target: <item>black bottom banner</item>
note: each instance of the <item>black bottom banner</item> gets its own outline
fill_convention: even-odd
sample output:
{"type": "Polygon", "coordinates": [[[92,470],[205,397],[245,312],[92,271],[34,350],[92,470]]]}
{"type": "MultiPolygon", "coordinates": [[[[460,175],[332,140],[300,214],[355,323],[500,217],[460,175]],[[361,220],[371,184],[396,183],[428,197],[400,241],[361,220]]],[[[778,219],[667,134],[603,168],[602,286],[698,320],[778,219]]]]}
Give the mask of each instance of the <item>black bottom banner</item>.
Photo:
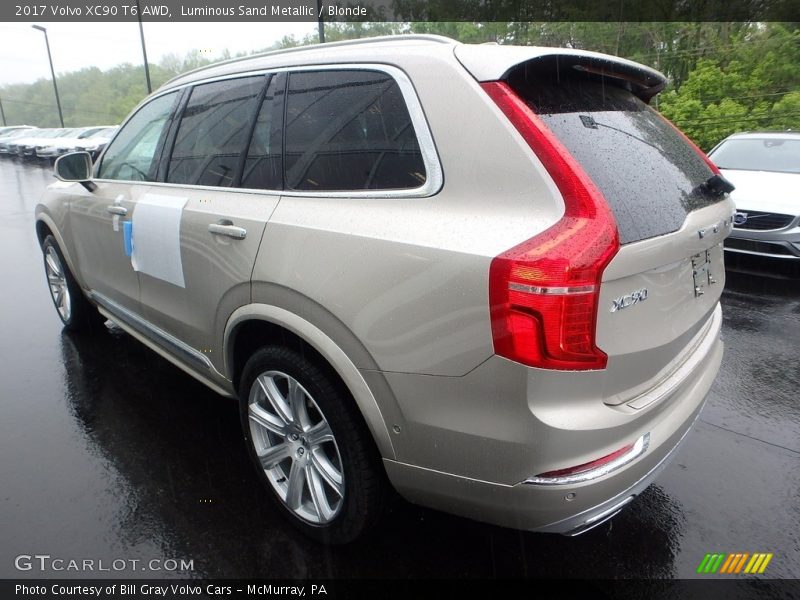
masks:
{"type": "Polygon", "coordinates": [[[461,596],[475,598],[589,598],[596,600],[615,598],[726,599],[787,599],[800,598],[800,584],[799,580],[727,579],[701,580],[512,580],[421,580],[417,579],[395,580],[141,580],[96,579],[32,580],[0,580],[0,600],[31,598],[53,600],[92,599],[110,600],[171,599],[197,598],[210,599],[300,598],[319,599],[441,599],[461,596]]]}

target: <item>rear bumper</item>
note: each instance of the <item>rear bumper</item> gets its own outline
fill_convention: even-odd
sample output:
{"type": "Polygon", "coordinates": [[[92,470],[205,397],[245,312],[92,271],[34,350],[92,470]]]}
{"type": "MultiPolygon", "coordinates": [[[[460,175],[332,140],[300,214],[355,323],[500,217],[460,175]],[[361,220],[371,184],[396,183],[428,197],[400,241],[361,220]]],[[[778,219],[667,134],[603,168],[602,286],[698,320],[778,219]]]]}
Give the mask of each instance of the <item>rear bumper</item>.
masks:
{"type": "Polygon", "coordinates": [[[793,260],[800,260],[800,241],[794,243],[782,241],[765,241],[734,238],[726,241],[724,248],[726,252],[740,254],[773,258],[793,260]]]}
{"type": "Polygon", "coordinates": [[[702,394],[702,399],[679,429],[657,448],[652,448],[640,459],[625,469],[594,481],[579,485],[542,487],[521,483],[510,486],[475,480],[384,459],[384,463],[390,479],[398,491],[411,502],[485,522],[511,528],[537,532],[556,533],[573,536],[586,532],[610,519],[623,509],[650,485],[674,458],[701,412],[705,397],[705,381],[694,392],[702,394]]]}
{"type": "Polygon", "coordinates": [[[690,426],[685,431],[678,441],[664,457],[639,480],[630,487],[604,502],[580,513],[557,522],[537,529],[541,532],[556,533],[572,536],[580,535],[602,524],[615,516],[651,484],[673,459],[699,417],[699,410],[690,426]]]}
{"type": "MultiPolygon", "coordinates": [[[[427,418],[428,424],[411,426],[409,433],[420,431],[420,437],[411,436],[412,448],[396,442],[397,460],[384,460],[387,474],[398,491],[412,502],[481,521],[522,530],[578,535],[608,520],[646,489],[673,459],[699,415],[721,364],[723,345],[720,339],[721,313],[718,307],[711,317],[704,342],[699,344],[689,372],[679,369],[668,393],[642,408],[585,405],[579,412],[590,413],[585,422],[578,423],[565,412],[560,423],[552,413],[545,422],[536,418],[536,399],[529,396],[540,391],[531,380],[526,381],[529,397],[527,412],[514,412],[514,407],[484,395],[480,400],[483,417],[471,405],[471,396],[521,389],[512,368],[494,370],[486,364],[465,378],[445,378],[457,389],[437,388],[424,405],[414,406],[414,401],[397,385],[402,378],[387,376],[407,418],[427,418]],[[628,464],[584,482],[552,485],[533,484],[527,480],[548,470],[581,463],[609,453],[645,435],[649,441],[648,449],[628,464]],[[463,410],[437,411],[435,405],[448,393],[463,410]],[[442,420],[437,430],[429,425],[441,414],[442,420]],[[591,424],[599,419],[603,425],[592,429],[591,424]],[[471,429],[471,435],[465,436],[464,429],[471,429]]],[[[562,390],[568,399],[569,386],[565,384],[562,390]]],[[[425,382],[429,388],[436,377],[425,382]]]]}

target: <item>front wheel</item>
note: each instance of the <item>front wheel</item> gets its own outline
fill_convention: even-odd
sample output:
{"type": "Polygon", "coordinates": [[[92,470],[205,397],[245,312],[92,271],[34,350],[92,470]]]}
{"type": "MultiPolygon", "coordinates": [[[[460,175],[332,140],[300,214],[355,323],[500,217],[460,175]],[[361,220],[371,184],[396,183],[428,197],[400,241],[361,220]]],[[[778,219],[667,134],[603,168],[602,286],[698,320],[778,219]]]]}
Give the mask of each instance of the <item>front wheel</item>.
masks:
{"type": "Polygon", "coordinates": [[[93,329],[105,321],[94,306],[89,303],[67,265],[55,239],[52,235],[47,235],[42,243],[42,247],[45,271],[49,290],[59,317],[67,330],[74,331],[89,329],[93,329]]]}
{"type": "Polygon", "coordinates": [[[293,350],[276,345],[259,349],[246,364],[240,384],[240,407],[243,429],[249,452],[260,476],[283,513],[304,533],[327,543],[340,544],[353,541],[376,523],[382,511],[386,485],[379,458],[367,430],[350,397],[327,369],[293,350]]]}

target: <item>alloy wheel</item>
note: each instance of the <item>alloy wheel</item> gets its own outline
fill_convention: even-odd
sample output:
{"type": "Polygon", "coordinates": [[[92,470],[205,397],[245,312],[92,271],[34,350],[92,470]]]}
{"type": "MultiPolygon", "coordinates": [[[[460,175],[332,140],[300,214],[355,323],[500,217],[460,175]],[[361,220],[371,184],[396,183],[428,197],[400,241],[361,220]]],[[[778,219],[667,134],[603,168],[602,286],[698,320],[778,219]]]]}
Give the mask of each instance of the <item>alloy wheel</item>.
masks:
{"type": "Polygon", "coordinates": [[[63,322],[69,322],[71,314],[71,299],[64,267],[63,266],[57,252],[53,246],[48,246],[45,251],[45,264],[46,274],[51,295],[55,305],[63,322]]]}
{"type": "Polygon", "coordinates": [[[342,507],[345,495],[343,461],[332,430],[327,420],[312,397],[296,379],[286,373],[272,370],[259,374],[251,387],[248,404],[248,415],[251,437],[257,457],[273,489],[286,507],[301,519],[315,525],[324,525],[334,520],[342,507]]]}

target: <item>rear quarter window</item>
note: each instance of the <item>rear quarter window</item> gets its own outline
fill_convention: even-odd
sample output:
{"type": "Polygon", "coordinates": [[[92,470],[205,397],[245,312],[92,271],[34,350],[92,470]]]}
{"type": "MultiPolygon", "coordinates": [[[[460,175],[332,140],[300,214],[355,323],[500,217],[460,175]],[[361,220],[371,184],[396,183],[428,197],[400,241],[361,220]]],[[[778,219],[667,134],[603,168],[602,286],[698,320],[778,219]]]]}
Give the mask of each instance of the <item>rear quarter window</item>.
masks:
{"type": "Polygon", "coordinates": [[[399,86],[390,75],[379,70],[333,70],[296,72],[290,74],[286,104],[285,143],[285,182],[288,189],[311,191],[392,190],[420,188],[426,181],[426,170],[411,118],[399,86]]]}

